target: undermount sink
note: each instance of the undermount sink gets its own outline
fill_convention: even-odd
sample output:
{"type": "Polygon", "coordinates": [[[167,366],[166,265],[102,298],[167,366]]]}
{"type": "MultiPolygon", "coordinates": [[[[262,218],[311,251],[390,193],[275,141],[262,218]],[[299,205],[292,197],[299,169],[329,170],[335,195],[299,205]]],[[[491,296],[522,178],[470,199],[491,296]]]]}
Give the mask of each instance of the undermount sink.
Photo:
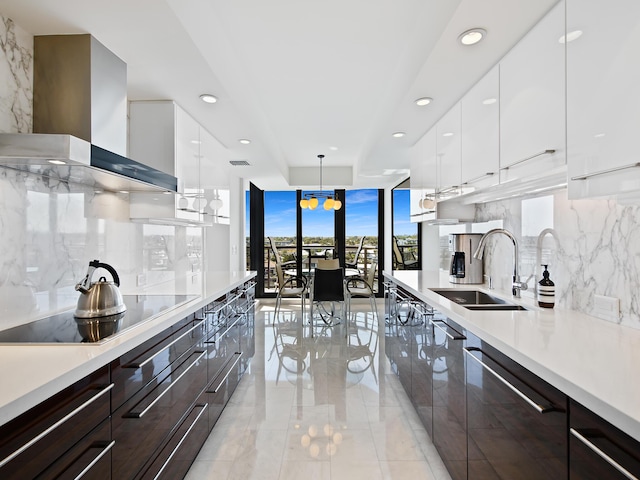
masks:
{"type": "Polygon", "coordinates": [[[442,289],[432,289],[432,291],[448,299],[453,302],[463,306],[468,309],[473,310],[528,310],[519,305],[509,303],[502,299],[477,290],[442,289]]]}
{"type": "Polygon", "coordinates": [[[466,308],[470,310],[487,310],[494,311],[498,310],[515,311],[526,311],[527,309],[519,305],[513,304],[508,304],[496,304],[474,305],[462,305],[466,308]]]}

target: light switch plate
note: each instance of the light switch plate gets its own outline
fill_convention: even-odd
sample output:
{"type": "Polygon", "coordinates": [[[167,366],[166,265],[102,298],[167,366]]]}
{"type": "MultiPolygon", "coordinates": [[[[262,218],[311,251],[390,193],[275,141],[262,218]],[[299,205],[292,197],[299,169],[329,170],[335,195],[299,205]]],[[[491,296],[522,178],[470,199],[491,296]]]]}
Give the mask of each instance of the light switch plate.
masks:
{"type": "Polygon", "coordinates": [[[594,295],[594,308],[593,315],[599,318],[617,323],[620,319],[620,302],[618,298],[599,295],[594,295]]]}
{"type": "Polygon", "coordinates": [[[138,274],[136,277],[136,282],[137,286],[144,286],[146,283],[146,275],[144,274],[138,274]]]}

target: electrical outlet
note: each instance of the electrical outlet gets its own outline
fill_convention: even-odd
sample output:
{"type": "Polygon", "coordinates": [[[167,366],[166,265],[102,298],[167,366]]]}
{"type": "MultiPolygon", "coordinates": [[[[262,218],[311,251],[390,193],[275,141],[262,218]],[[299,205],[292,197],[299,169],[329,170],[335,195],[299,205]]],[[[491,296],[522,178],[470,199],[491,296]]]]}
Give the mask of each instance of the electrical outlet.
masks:
{"type": "Polygon", "coordinates": [[[614,322],[618,322],[620,318],[620,302],[618,298],[599,295],[594,295],[594,304],[593,315],[602,319],[614,322]]]}
{"type": "Polygon", "coordinates": [[[144,274],[138,274],[136,277],[136,282],[137,286],[144,286],[146,283],[146,275],[144,274]]]}

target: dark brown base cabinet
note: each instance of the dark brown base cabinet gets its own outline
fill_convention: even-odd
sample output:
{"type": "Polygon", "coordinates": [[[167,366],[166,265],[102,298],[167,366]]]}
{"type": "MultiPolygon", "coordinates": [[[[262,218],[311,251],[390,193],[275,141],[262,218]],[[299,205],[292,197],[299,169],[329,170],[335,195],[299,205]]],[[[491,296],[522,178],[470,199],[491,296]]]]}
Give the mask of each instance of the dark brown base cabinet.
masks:
{"type": "Polygon", "coordinates": [[[433,405],[432,396],[431,358],[432,336],[430,322],[425,318],[425,323],[420,320],[421,316],[417,314],[409,318],[393,319],[386,325],[385,352],[390,361],[392,371],[397,374],[403,387],[408,394],[422,422],[430,435],[432,434],[432,409],[433,405]]]}
{"type": "Polygon", "coordinates": [[[453,480],[482,480],[495,479],[524,480],[559,479],[582,480],[640,479],[640,442],[626,434],[453,321],[440,315],[419,315],[429,309],[405,291],[387,282],[385,311],[388,315],[385,330],[385,349],[392,371],[397,374],[453,480]]]}
{"type": "Polygon", "coordinates": [[[83,478],[101,480],[158,479],[179,479],[184,477],[243,375],[255,350],[254,315],[254,282],[251,281],[204,308],[197,311],[90,375],[4,425],[0,427],[0,479],[70,479],[83,478]]]}
{"type": "Polygon", "coordinates": [[[110,409],[110,394],[113,387],[109,380],[109,368],[104,367],[9,422],[0,428],[0,478],[21,480],[36,478],[48,479],[59,478],[75,478],[85,471],[85,478],[98,479],[111,479],[112,438],[109,419],[110,409]]]}
{"type": "Polygon", "coordinates": [[[568,429],[567,396],[484,342],[474,345],[465,347],[467,368],[466,382],[467,400],[467,430],[469,446],[468,476],[469,480],[510,478],[522,480],[558,479],[567,478],[568,468],[568,455],[567,435],[568,429]],[[472,454],[472,448],[478,450],[478,455],[472,454]]]}
{"type": "Polygon", "coordinates": [[[433,351],[433,327],[429,318],[426,315],[422,324],[410,327],[412,344],[410,349],[411,363],[411,398],[417,413],[427,432],[432,438],[433,434],[433,386],[432,373],[433,351]]]}
{"type": "Polygon", "coordinates": [[[571,400],[569,408],[570,414],[570,433],[569,440],[570,476],[570,480],[582,480],[625,479],[640,478],[640,443],[573,400],[571,400]]]}
{"type": "Polygon", "coordinates": [[[463,480],[467,478],[467,460],[468,456],[466,424],[465,381],[465,357],[463,349],[465,345],[466,333],[459,325],[447,318],[446,320],[436,320],[432,321],[433,329],[433,360],[432,364],[433,386],[433,442],[450,474],[453,480],[463,480]]]}
{"type": "Polygon", "coordinates": [[[113,479],[155,478],[150,467],[167,453],[166,445],[173,437],[191,411],[193,403],[200,395],[206,383],[207,364],[205,358],[206,353],[203,341],[205,330],[205,321],[193,315],[111,363],[115,385],[114,398],[120,399],[120,391],[133,392],[121,405],[114,409],[112,416],[113,437],[115,441],[113,465],[113,479]]]}

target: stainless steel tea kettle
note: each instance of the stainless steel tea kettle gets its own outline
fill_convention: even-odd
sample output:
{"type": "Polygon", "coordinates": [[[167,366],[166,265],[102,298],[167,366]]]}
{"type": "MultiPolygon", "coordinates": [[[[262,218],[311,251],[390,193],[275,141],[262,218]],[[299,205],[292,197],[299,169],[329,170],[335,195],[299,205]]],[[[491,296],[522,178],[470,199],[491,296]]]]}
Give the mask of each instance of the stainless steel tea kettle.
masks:
{"type": "Polygon", "coordinates": [[[81,292],[74,315],[78,318],[91,318],[102,317],[119,314],[125,311],[126,307],[119,289],[120,281],[117,273],[114,268],[107,264],[98,262],[100,260],[94,260],[89,263],[89,267],[85,278],[75,286],[76,290],[81,292]],[[99,268],[107,269],[113,278],[113,282],[107,281],[105,277],[100,277],[97,282],[91,283],[92,278],[94,271],[99,268]]]}

